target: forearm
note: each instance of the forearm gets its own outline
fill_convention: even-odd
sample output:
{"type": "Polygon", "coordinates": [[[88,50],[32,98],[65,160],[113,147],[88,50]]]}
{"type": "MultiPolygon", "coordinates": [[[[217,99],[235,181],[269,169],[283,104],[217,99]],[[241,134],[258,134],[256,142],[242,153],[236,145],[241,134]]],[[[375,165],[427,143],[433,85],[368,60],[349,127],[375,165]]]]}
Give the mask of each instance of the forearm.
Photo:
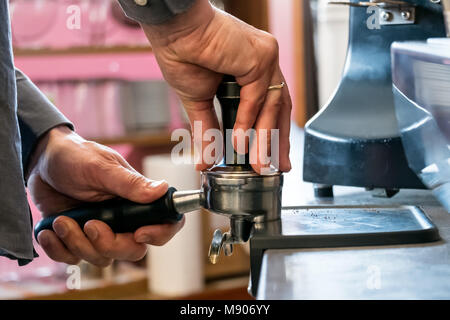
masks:
{"type": "Polygon", "coordinates": [[[16,70],[17,96],[19,125],[21,134],[22,148],[22,159],[24,171],[24,176],[28,173],[30,165],[30,158],[39,140],[51,129],[58,126],[63,125],[73,129],[73,126],[70,122],[45,96],[20,70],[16,70]]]}

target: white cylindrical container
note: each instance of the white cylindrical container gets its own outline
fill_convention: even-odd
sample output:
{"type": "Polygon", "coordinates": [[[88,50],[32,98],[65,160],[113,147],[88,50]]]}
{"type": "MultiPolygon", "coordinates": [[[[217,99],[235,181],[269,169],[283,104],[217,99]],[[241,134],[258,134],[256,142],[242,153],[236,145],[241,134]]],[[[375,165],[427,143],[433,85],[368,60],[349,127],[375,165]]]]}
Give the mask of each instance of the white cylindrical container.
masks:
{"type": "Polygon", "coordinates": [[[340,81],[345,61],[348,44],[349,14],[349,7],[342,5],[332,5],[328,4],[328,0],[319,0],[317,14],[317,59],[318,71],[319,93],[319,104],[322,108],[331,97],[340,81]]]}
{"type": "MultiPolygon", "coordinates": [[[[204,275],[203,264],[204,258],[202,248],[202,235],[201,212],[186,213],[186,223],[182,230],[178,233],[168,243],[161,247],[153,246],[149,246],[149,251],[147,255],[149,286],[150,291],[158,295],[170,297],[178,296],[182,296],[201,291],[204,286],[204,275]]],[[[200,185],[200,177],[193,164],[174,164],[171,160],[171,155],[146,156],[143,163],[144,173],[148,178],[158,180],[166,180],[170,186],[177,188],[179,190],[186,190],[199,189],[200,185]]]]}
{"type": "Polygon", "coordinates": [[[446,26],[447,33],[447,37],[449,37],[450,39],[450,0],[443,0],[444,15],[446,26]]]}

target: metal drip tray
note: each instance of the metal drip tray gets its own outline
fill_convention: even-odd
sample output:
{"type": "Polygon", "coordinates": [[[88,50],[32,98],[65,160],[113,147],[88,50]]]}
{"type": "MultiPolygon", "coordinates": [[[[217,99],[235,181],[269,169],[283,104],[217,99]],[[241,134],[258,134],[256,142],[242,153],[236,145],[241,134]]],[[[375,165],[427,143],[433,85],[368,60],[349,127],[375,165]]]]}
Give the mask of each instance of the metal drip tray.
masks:
{"type": "Polygon", "coordinates": [[[266,223],[255,229],[251,244],[261,241],[281,242],[281,245],[271,244],[271,248],[275,245],[279,248],[325,247],[399,244],[416,243],[440,240],[438,230],[427,215],[421,208],[413,206],[319,206],[315,207],[293,207],[283,208],[281,221],[266,223]]]}
{"type": "Polygon", "coordinates": [[[433,223],[428,216],[420,207],[398,205],[400,206],[334,206],[286,207],[282,209],[281,220],[255,225],[254,231],[250,240],[251,270],[251,287],[252,295],[256,293],[262,259],[265,249],[283,249],[320,248],[366,246],[396,245],[431,242],[440,240],[438,229],[433,223]]]}

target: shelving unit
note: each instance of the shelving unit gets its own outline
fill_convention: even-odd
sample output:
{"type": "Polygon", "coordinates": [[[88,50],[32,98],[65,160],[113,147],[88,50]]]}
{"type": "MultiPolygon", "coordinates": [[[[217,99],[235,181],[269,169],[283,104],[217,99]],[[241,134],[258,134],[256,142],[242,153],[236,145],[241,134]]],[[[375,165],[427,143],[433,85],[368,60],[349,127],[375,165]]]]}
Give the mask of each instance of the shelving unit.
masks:
{"type": "Polygon", "coordinates": [[[129,144],[135,147],[163,147],[170,146],[174,145],[178,143],[177,141],[171,141],[171,135],[169,131],[165,131],[152,132],[141,132],[132,134],[128,134],[120,137],[108,138],[89,138],[98,143],[106,145],[110,145],[129,144]]]}
{"type": "Polygon", "coordinates": [[[61,49],[51,48],[27,49],[14,49],[14,57],[46,56],[51,55],[51,56],[62,55],[66,56],[82,54],[82,55],[99,54],[115,54],[138,53],[151,53],[153,49],[149,46],[120,46],[106,47],[102,46],[96,47],[88,47],[84,46],[82,47],[60,48],[61,49]]]}
{"type": "Polygon", "coordinates": [[[63,81],[111,79],[131,81],[154,80],[161,80],[163,77],[152,51],[151,47],[122,47],[79,47],[64,49],[19,49],[14,51],[15,55],[15,63],[17,67],[25,72],[34,81],[63,81]]]}
{"type": "MultiPolygon", "coordinates": [[[[76,81],[92,81],[100,79],[110,79],[128,81],[161,80],[163,77],[153,54],[151,46],[116,46],[112,47],[76,47],[56,49],[52,48],[28,49],[14,49],[15,62],[16,66],[23,71],[35,82],[76,81]],[[79,68],[80,64],[86,67],[79,68]]],[[[132,133],[119,137],[110,138],[102,137],[90,137],[91,140],[107,145],[129,144],[135,147],[169,147],[177,143],[170,140],[171,136],[169,130],[159,130],[146,132],[132,133]]]]}

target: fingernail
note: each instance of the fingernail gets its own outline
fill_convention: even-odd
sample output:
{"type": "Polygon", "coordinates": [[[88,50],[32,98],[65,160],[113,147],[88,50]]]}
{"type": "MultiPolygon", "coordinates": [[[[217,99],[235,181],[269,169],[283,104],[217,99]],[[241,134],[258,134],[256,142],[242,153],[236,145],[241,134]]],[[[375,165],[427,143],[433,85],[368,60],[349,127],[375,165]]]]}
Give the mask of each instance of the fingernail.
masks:
{"type": "Polygon", "coordinates": [[[153,181],[148,184],[148,187],[152,189],[156,188],[163,184],[167,184],[168,183],[164,180],[159,180],[161,181],[153,181]]]}
{"type": "Polygon", "coordinates": [[[62,238],[66,236],[68,232],[68,231],[67,227],[65,223],[61,221],[57,221],[53,224],[53,228],[55,232],[58,236],[58,237],[62,238]]]}
{"type": "Polygon", "coordinates": [[[136,242],[141,243],[146,243],[151,242],[151,236],[147,234],[143,234],[141,235],[136,238],[136,242]]]}
{"type": "Polygon", "coordinates": [[[98,232],[95,226],[86,226],[86,230],[85,231],[87,235],[90,240],[94,241],[96,240],[98,236],[98,232]]]}

